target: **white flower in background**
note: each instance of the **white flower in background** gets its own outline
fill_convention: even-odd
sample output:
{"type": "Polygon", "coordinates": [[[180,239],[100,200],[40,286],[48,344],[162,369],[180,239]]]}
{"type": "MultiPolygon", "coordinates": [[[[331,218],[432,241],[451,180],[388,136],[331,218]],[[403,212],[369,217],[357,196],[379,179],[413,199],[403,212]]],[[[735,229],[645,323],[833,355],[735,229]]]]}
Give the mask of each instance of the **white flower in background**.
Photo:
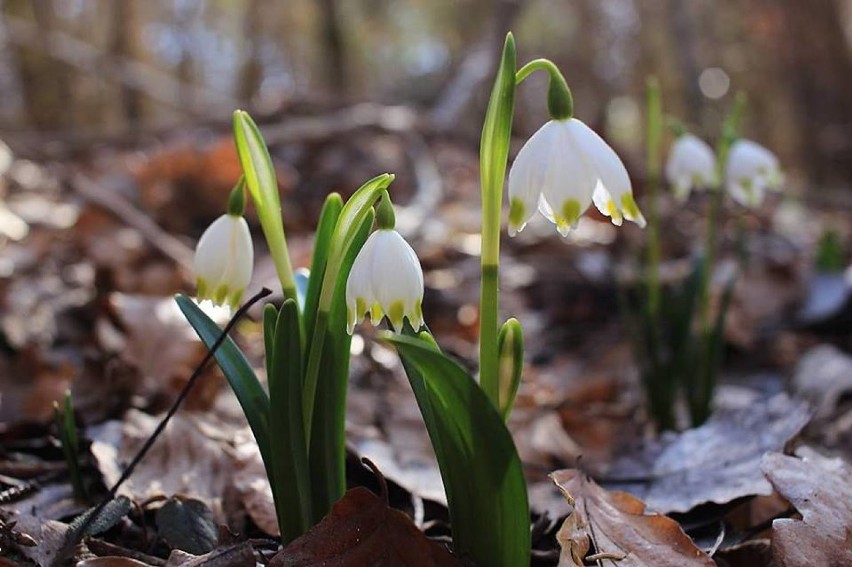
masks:
{"type": "Polygon", "coordinates": [[[226,214],[216,219],[203,233],[196,247],[194,265],[197,281],[197,295],[200,300],[209,299],[218,304],[228,303],[232,308],[237,308],[243,294],[251,279],[253,267],[253,246],[247,222],[242,216],[226,214]]]}
{"type": "Polygon", "coordinates": [[[729,193],[733,199],[744,206],[755,207],[762,203],[766,189],[775,189],[779,187],[783,179],[778,160],[772,152],[760,145],[752,141],[740,139],[733,143],[730,149],[726,170],[726,185],[729,193]]]}
{"type": "Polygon", "coordinates": [[[356,324],[362,320],[369,310],[371,322],[376,326],[386,314],[394,331],[402,330],[404,316],[416,331],[423,323],[421,304],[424,292],[424,283],[422,269],[414,250],[395,230],[380,228],[370,235],[354,261],[346,286],[347,330],[351,334],[356,324]]]}
{"type": "Polygon", "coordinates": [[[620,226],[624,217],[644,227],[645,221],[633,198],[630,179],[622,162],[615,152],[600,136],[578,119],[571,118],[563,120],[551,120],[541,127],[522,147],[513,164],[509,176],[509,235],[513,236],[522,230],[533,215],[536,208],[549,220],[555,224],[560,234],[566,236],[593,201],[602,214],[612,217],[613,224],[620,226]]]}
{"type": "Polygon", "coordinates": [[[666,178],[673,190],[675,197],[682,201],[686,199],[692,189],[715,187],[718,183],[716,155],[712,148],[705,142],[693,135],[687,133],[679,136],[672,145],[665,169],[666,178]]]}

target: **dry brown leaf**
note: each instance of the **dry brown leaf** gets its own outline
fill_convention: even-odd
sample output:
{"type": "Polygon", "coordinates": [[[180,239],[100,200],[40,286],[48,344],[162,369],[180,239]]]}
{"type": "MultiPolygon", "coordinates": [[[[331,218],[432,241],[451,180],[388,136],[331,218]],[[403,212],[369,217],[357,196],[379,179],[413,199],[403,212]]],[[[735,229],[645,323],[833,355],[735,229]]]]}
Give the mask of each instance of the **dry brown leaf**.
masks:
{"type": "MultiPolygon", "coordinates": [[[[629,494],[622,492],[607,492],[575,468],[553,472],[550,476],[574,506],[574,511],[566,521],[572,522],[568,529],[573,535],[568,539],[569,545],[578,546],[576,529],[585,527],[594,545],[597,554],[603,553],[617,559],[618,567],[714,567],[714,562],[705,553],[696,547],[677,522],[665,516],[646,513],[644,503],[629,494]]],[[[575,547],[568,549],[569,556],[575,556],[583,548],[575,547]]]]}
{"type": "MultiPolygon", "coordinates": [[[[137,501],[143,501],[149,498],[179,494],[200,500],[208,504],[219,522],[225,522],[221,499],[233,481],[234,460],[229,444],[222,436],[227,436],[227,427],[209,415],[177,413],[131,476],[120,488],[119,493],[137,501]]],[[[159,422],[162,416],[152,416],[136,410],[126,412],[123,422],[113,421],[88,429],[92,440],[91,451],[107,485],[111,485],[120,477],[122,464],[129,462],[159,422]]]]}
{"type": "Polygon", "coordinates": [[[172,551],[164,567],[255,567],[257,563],[252,546],[246,542],[230,546],[218,548],[206,554],[197,556],[177,550],[172,551]]]}
{"type": "Polygon", "coordinates": [[[272,559],[270,567],[289,567],[323,565],[360,565],[383,566],[408,565],[461,567],[461,562],[439,545],[429,540],[418,530],[409,517],[400,511],[388,507],[387,502],[363,487],[357,487],[349,490],[324,519],[307,533],[294,541],[272,559]]]}
{"type": "MultiPolygon", "coordinates": [[[[119,354],[125,362],[138,369],[141,379],[135,393],[147,398],[153,395],[165,393],[170,395],[179,391],[207,351],[195,332],[186,320],[172,297],[151,297],[114,293],[109,296],[110,306],[126,334],[119,354]]],[[[217,379],[200,380],[192,394],[189,407],[207,409],[221,388],[221,381],[217,379]]],[[[218,309],[207,313],[219,322],[227,320],[226,310],[218,309]]],[[[107,323],[103,319],[98,322],[97,330],[103,344],[107,342],[104,338],[107,323]]],[[[209,379],[218,374],[211,366],[208,370],[209,379]]]]}
{"type": "Polygon", "coordinates": [[[839,459],[829,460],[812,453],[809,457],[803,459],[776,453],[764,455],[761,466],[765,474],[777,491],[790,501],[802,515],[802,520],[788,519],[776,519],[772,526],[772,545],[773,557],[780,567],[816,566],[837,567],[852,565],[852,467],[839,459]]]}
{"type": "Polygon", "coordinates": [[[67,524],[52,520],[47,520],[28,514],[13,514],[4,518],[5,523],[15,522],[14,531],[27,536],[36,542],[35,546],[24,545],[17,547],[20,553],[38,565],[53,565],[58,553],[64,544],[68,528],[67,524]]]}
{"type": "MultiPolygon", "coordinates": [[[[590,542],[587,527],[583,522],[580,515],[573,510],[565,520],[556,535],[557,541],[561,549],[558,567],[584,567],[584,559],[590,548],[590,542]]],[[[563,493],[566,499],[572,503],[572,508],[575,503],[569,494],[563,493]]]]}
{"type": "Polygon", "coordinates": [[[248,442],[237,443],[235,470],[233,483],[240,501],[254,524],[266,534],[276,537],[280,534],[272,492],[260,454],[259,450],[250,433],[246,432],[241,432],[238,437],[246,436],[248,442]]]}
{"type": "Polygon", "coordinates": [[[661,513],[686,512],[698,505],[708,502],[724,504],[745,496],[770,494],[773,490],[760,471],[760,459],[768,451],[778,451],[806,425],[811,416],[806,403],[792,400],[783,393],[770,398],[758,400],[744,408],[717,411],[704,425],[664,439],[660,444],[649,446],[640,457],[641,463],[624,458],[607,473],[611,477],[647,477],[647,482],[619,486],[645,501],[649,507],[661,513]]]}
{"type": "Polygon", "coordinates": [[[103,557],[91,558],[76,563],[76,567],[148,567],[147,564],[131,558],[118,556],[107,556],[103,557]]]}

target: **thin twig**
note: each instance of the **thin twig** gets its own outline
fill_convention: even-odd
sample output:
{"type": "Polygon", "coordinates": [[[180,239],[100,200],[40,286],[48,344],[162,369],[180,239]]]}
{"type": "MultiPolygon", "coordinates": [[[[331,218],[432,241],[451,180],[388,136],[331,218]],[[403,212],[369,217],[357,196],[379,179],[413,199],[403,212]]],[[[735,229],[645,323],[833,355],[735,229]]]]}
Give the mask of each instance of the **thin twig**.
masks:
{"type": "Polygon", "coordinates": [[[106,209],[128,225],[139,231],[145,239],[159,251],[171,259],[185,270],[192,270],[193,250],[181,241],[169,234],[148,216],[140,211],[117,191],[102,188],[98,183],[82,175],[77,174],[73,176],[71,184],[75,191],[91,202],[106,209]]]}
{"type": "Polygon", "coordinates": [[[235,325],[242,317],[255,303],[271,294],[271,290],[264,288],[249,299],[234,315],[227,324],[217,339],[212,345],[203,359],[195,369],[184,387],[169,410],[123,472],[98,505],[77,530],[68,533],[68,538],[59,554],[60,558],[64,557],[81,539],[86,530],[98,516],[107,504],[116,497],[117,491],[121,486],[131,475],[153,445],[177,411],[218,349],[224,342],[235,325]]]}

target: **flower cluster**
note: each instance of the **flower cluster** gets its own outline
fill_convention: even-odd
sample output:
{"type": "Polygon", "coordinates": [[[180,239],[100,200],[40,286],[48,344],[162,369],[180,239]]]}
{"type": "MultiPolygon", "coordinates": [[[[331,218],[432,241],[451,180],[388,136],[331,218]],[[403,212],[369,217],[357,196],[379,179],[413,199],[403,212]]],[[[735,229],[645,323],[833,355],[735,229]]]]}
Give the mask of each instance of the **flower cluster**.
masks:
{"type": "MultiPolygon", "coordinates": [[[[749,207],[756,207],[761,204],[767,189],[778,189],[783,178],[777,157],[766,148],[750,140],[738,139],[731,144],[724,173],[725,186],[728,193],[737,203],[749,207]]],[[[665,168],[666,178],[678,200],[685,200],[693,189],[716,188],[719,184],[718,166],[715,153],[707,144],[692,134],[682,134],[677,138],[672,146],[665,168]]]]}

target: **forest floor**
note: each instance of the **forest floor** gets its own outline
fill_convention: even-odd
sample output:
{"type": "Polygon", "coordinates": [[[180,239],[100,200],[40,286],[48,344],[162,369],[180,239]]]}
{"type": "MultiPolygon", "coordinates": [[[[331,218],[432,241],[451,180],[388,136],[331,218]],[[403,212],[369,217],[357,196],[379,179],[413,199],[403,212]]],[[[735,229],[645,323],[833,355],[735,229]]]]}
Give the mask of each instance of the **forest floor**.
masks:
{"type": "MultiPolygon", "coordinates": [[[[697,548],[696,564],[739,566],[798,565],[852,565],[852,285],[844,275],[817,272],[814,262],[823,227],[852,227],[852,206],[820,206],[789,195],[775,196],[758,212],[729,209],[720,228],[722,250],[713,281],[738,271],[725,333],[725,362],[712,416],[703,426],[657,435],[647,416],[628,334],[618,309],[618,281],[635,274],[646,237],[635,225],[617,228],[590,214],[566,242],[542,221],[503,245],[501,310],[524,323],[527,347],[524,377],[510,425],[529,480],[535,565],[615,564],[620,565],[680,565],[684,549],[697,548]],[[595,535],[590,548],[582,542],[586,527],[595,535]]],[[[117,479],[206,353],[172,299],[176,292],[192,293],[192,246],[208,222],[221,213],[240,168],[225,128],[213,127],[131,143],[98,145],[47,155],[0,154],[0,565],[53,564],[74,518],[94,504],[117,479]],[[70,388],[82,439],[78,456],[90,499],[76,500],[52,419],[53,405],[70,388]]],[[[253,565],[270,561],[277,551],[275,513],[258,450],[235,399],[218,370],[211,365],[172,422],[118,493],[125,497],[66,559],[79,565],[253,565]]],[[[392,192],[402,207],[398,225],[420,255],[426,277],[425,318],[442,347],[469,365],[475,359],[479,270],[479,203],[476,147],[466,141],[372,129],[329,136],[265,125],[278,164],[285,224],[295,266],[308,265],[313,226],[327,190],[350,190],[381,171],[398,173],[392,192]]],[[[412,393],[394,351],[372,341],[372,328],[362,327],[354,339],[347,417],[350,485],[379,489],[380,481],[358,461],[369,457],[387,481],[387,499],[435,543],[451,543],[445,496],[435,460],[412,393]]],[[[663,200],[664,279],[677,279],[688,267],[705,231],[706,196],[695,194],[686,206],[663,200]]],[[[234,336],[262,375],[261,311],[255,307],[239,325],[234,336]]],[[[277,288],[273,264],[261,250],[251,289],[277,288]]],[[[259,251],[260,231],[252,220],[259,251]]]]}

